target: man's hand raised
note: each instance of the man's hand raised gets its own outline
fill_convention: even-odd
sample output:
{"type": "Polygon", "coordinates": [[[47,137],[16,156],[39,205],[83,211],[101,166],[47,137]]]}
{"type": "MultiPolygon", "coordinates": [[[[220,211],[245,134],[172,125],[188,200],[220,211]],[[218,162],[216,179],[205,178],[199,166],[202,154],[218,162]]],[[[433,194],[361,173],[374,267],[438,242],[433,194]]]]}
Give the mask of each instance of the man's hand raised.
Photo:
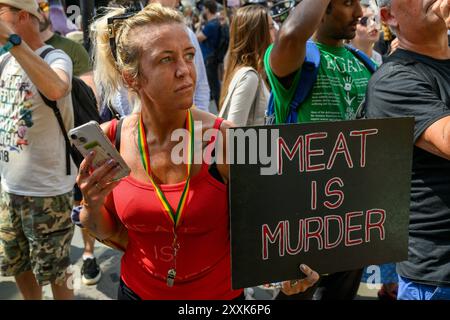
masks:
{"type": "Polygon", "coordinates": [[[450,29],[450,0],[437,0],[433,5],[432,9],[436,14],[444,20],[446,24],[448,29],[450,29]]]}
{"type": "Polygon", "coordinates": [[[10,35],[14,33],[12,29],[4,22],[1,19],[0,21],[0,45],[5,45],[10,35]]]}

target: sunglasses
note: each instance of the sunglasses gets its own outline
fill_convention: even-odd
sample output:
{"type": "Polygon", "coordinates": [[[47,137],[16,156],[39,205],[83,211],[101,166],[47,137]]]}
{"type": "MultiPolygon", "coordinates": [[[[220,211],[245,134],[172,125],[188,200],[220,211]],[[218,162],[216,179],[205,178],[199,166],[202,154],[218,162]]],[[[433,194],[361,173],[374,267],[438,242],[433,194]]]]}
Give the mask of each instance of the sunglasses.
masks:
{"type": "Polygon", "coordinates": [[[273,20],[279,24],[281,24],[286,20],[290,13],[292,9],[296,6],[296,2],[293,0],[289,0],[285,1],[281,1],[275,4],[269,8],[269,13],[273,20]]]}
{"type": "Polygon", "coordinates": [[[126,13],[111,17],[107,19],[108,31],[110,47],[115,61],[117,62],[117,57],[116,36],[116,30],[122,25],[125,20],[133,16],[140,11],[132,10],[134,9],[128,9],[127,7],[126,13]]]}
{"type": "Polygon", "coordinates": [[[364,16],[359,20],[359,24],[365,27],[366,27],[371,24],[371,22],[375,24],[378,24],[378,22],[376,18],[374,17],[364,16]]]}
{"type": "Polygon", "coordinates": [[[47,2],[39,2],[39,8],[44,12],[48,12],[50,8],[49,3],[47,2]]]}

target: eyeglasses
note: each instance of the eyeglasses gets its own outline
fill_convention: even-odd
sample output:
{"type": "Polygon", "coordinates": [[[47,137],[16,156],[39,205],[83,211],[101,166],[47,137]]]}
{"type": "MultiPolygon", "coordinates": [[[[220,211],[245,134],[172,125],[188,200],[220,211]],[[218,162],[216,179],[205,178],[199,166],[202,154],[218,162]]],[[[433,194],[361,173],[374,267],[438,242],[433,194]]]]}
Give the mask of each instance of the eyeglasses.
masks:
{"type": "Polygon", "coordinates": [[[364,16],[359,20],[359,24],[365,27],[366,27],[372,24],[370,23],[377,24],[378,24],[378,21],[376,17],[372,16],[364,16]]]}
{"type": "Polygon", "coordinates": [[[48,12],[50,8],[49,3],[45,1],[41,1],[43,2],[39,2],[39,8],[44,12],[48,12]]]}
{"type": "Polygon", "coordinates": [[[122,14],[108,18],[107,20],[108,30],[109,40],[111,51],[113,55],[115,61],[117,62],[117,54],[116,49],[117,51],[116,42],[116,30],[122,25],[125,20],[135,15],[138,11],[131,9],[127,9],[124,14],[122,14]]]}

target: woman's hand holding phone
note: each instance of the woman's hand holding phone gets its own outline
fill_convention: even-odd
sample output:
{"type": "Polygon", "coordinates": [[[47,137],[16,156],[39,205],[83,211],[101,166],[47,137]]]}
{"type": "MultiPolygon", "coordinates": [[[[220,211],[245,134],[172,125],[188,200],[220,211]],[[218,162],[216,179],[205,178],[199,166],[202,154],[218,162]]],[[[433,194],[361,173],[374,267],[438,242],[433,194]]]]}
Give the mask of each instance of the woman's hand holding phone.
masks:
{"type": "Polygon", "coordinates": [[[106,161],[101,165],[96,168],[93,168],[93,161],[95,157],[95,151],[91,151],[81,163],[79,173],[77,177],[77,183],[83,195],[84,202],[84,206],[95,211],[100,210],[104,203],[106,197],[120,182],[120,180],[114,180],[114,178],[121,169],[118,163],[113,158],[106,161]]]}

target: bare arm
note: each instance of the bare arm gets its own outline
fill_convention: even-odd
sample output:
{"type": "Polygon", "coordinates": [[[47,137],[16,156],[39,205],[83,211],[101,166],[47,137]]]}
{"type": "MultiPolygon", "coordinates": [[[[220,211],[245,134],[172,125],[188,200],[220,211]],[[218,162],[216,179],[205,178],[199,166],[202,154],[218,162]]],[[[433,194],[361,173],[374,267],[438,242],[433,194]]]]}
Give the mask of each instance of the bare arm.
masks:
{"type": "Polygon", "coordinates": [[[105,201],[110,192],[117,186],[119,182],[111,182],[117,171],[116,162],[107,162],[97,169],[91,170],[92,161],[94,157],[91,153],[83,161],[80,166],[80,171],[77,178],[77,182],[83,195],[84,205],[80,213],[80,220],[81,224],[92,232],[97,238],[101,240],[109,238],[116,234],[119,230],[118,225],[113,216],[105,206],[105,201]]]}
{"type": "MultiPolygon", "coordinates": [[[[33,84],[37,87],[39,91],[43,94],[50,100],[55,101],[60,99],[69,93],[71,80],[68,74],[62,70],[57,69],[53,69],[41,58],[23,41],[20,45],[13,47],[10,52],[16,59],[28,76],[33,84]]],[[[0,20],[0,44],[4,45],[7,41],[10,35],[14,33],[5,23],[0,20]]]]}
{"type": "Polygon", "coordinates": [[[40,57],[33,52],[26,43],[22,42],[22,44],[13,48],[11,52],[28,76],[33,84],[35,85],[40,92],[50,100],[55,101],[61,99],[69,93],[71,80],[68,74],[62,70],[58,69],[53,69],[40,57]]]}
{"type": "MultiPolygon", "coordinates": [[[[112,237],[121,231],[119,225],[115,219],[116,214],[105,206],[106,198],[114,188],[118,185],[120,181],[111,182],[119,169],[115,162],[107,162],[97,169],[92,170],[93,155],[89,154],[83,161],[80,166],[80,170],[77,179],[77,183],[83,195],[84,205],[80,213],[80,221],[83,226],[90,230],[95,237],[101,240],[107,239],[112,237]]],[[[106,135],[110,128],[110,122],[102,124],[102,128],[106,135]]]]}
{"type": "Polygon", "coordinates": [[[280,78],[285,77],[300,69],[305,59],[306,43],[317,29],[331,0],[303,0],[293,11],[283,25],[278,34],[273,47],[270,58],[270,66],[276,76],[280,78]]]}
{"type": "Polygon", "coordinates": [[[97,239],[102,240],[109,239],[114,235],[119,232],[119,227],[115,220],[114,220],[112,216],[103,205],[99,210],[94,210],[88,207],[84,206],[80,213],[80,223],[92,233],[97,239]]]}
{"type": "Polygon", "coordinates": [[[427,128],[417,141],[416,146],[429,152],[440,157],[450,160],[450,115],[437,121],[427,128]]]}

